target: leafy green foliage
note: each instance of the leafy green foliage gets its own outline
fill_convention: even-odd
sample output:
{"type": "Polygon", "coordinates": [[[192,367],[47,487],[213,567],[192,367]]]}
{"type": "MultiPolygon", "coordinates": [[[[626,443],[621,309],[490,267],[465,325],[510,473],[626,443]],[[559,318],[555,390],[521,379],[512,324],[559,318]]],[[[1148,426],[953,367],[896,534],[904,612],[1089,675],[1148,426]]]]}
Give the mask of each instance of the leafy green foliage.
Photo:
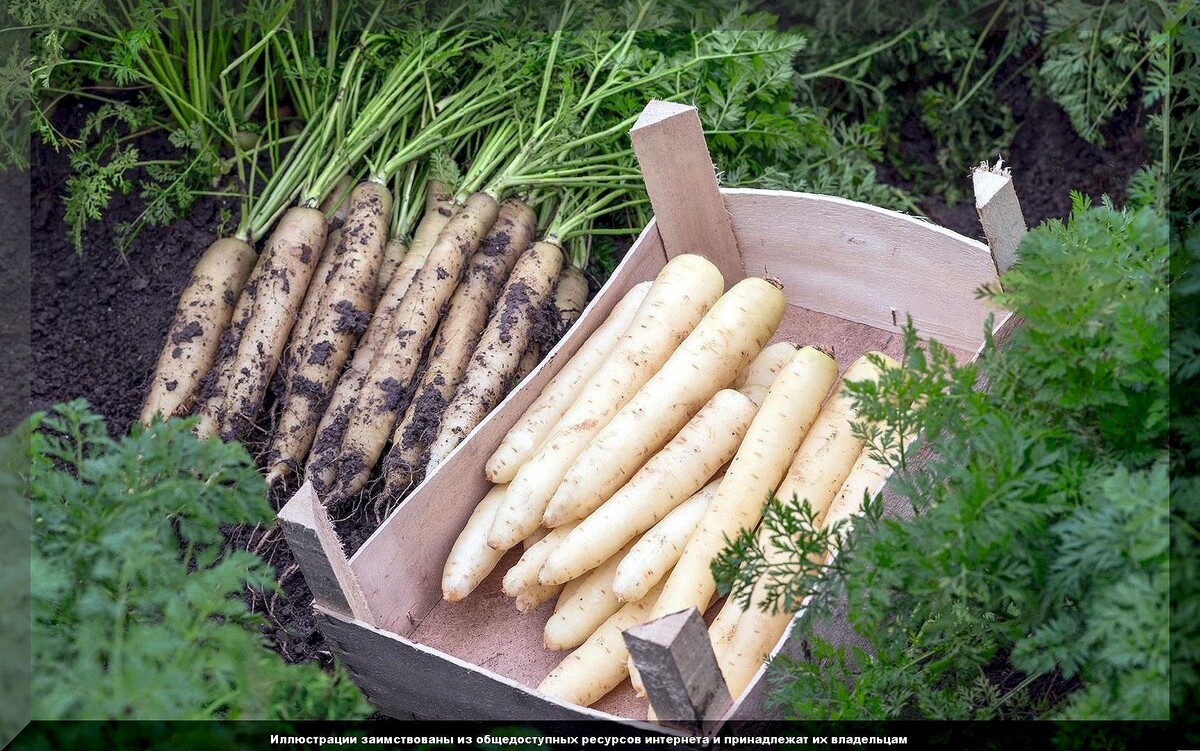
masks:
{"type": "Polygon", "coordinates": [[[1123,3],[1094,3],[1083,0],[1059,0],[1045,3],[1041,10],[1045,26],[1042,40],[1043,52],[1038,70],[1039,80],[1049,95],[1066,111],[1076,131],[1085,139],[1096,143],[1102,140],[1101,127],[1138,98],[1140,83],[1150,71],[1165,62],[1162,34],[1163,15],[1172,4],[1167,2],[1123,3]]]}
{"type": "Polygon", "coordinates": [[[752,583],[761,582],[762,600],[754,604],[768,611],[798,611],[803,600],[812,590],[825,572],[823,561],[827,551],[836,550],[839,546],[837,534],[842,527],[823,528],[818,524],[817,515],[806,499],[792,498],[787,504],[772,495],[764,511],[762,526],[769,534],[765,541],[753,530],[743,530],[711,564],[720,597],[731,595],[744,610],[750,608],[755,591],[752,583]],[[779,562],[767,561],[767,546],[779,550],[785,559],[779,562]]]}
{"type": "Polygon", "coordinates": [[[1082,0],[957,0],[951,3],[922,0],[882,3],[877,0],[825,0],[803,6],[791,21],[810,30],[812,43],[797,65],[800,97],[859,122],[874,122],[885,135],[885,156],[919,194],[938,193],[951,203],[963,198],[961,174],[964,167],[994,157],[1008,148],[1018,128],[1008,104],[995,96],[1011,79],[1024,75],[1034,91],[1045,94],[1063,107],[1078,134],[1089,142],[1102,142],[1104,127],[1117,115],[1138,102],[1152,109],[1161,97],[1152,94],[1165,86],[1168,55],[1166,41],[1173,19],[1184,17],[1195,0],[1129,3],[1082,0]],[[918,133],[934,145],[932,155],[914,149],[911,144],[918,133]]]}
{"type": "Polygon", "coordinates": [[[330,676],[317,665],[288,665],[268,649],[257,629],[261,624],[241,597],[247,587],[272,588],[274,572],[256,555],[226,548],[220,525],[263,522],[271,517],[261,478],[241,445],[194,439],[189,421],[157,422],[118,441],[108,438],[104,423],[81,399],[32,416],[29,484],[33,516],[33,716],[46,719],[109,718],[323,718],[360,716],[369,710],[354,687],[339,671],[330,676]]]}
{"type": "MultiPolygon", "coordinates": [[[[872,507],[855,525],[806,613],[805,624],[829,610],[838,590],[847,593],[849,623],[870,647],[860,653],[807,634],[816,662],[780,664],[787,678],[777,697],[795,716],[841,718],[931,717],[963,719],[1040,715],[1074,718],[1162,718],[1168,716],[1169,622],[1168,335],[1169,225],[1154,208],[1091,207],[1078,195],[1070,221],[1050,221],[1027,235],[1019,248],[1019,261],[1004,278],[1004,290],[983,290],[992,301],[1020,315],[1023,322],[1003,348],[988,346],[978,363],[960,366],[938,342],[919,343],[910,320],[905,336],[904,370],[871,383],[848,383],[858,410],[857,432],[895,471],[890,487],[917,512],[911,520],[890,519],[872,507]],[[919,428],[927,454],[922,464],[897,447],[897,439],[919,428]],[[1050,693],[1029,691],[1034,684],[1060,687],[1050,693]]],[[[794,560],[769,572],[784,583],[793,578],[792,602],[815,590],[794,560]]],[[[796,540],[795,553],[812,530],[803,509],[790,504],[779,509],[796,540]]],[[[743,561],[740,578],[762,573],[762,565],[743,561]]]]}

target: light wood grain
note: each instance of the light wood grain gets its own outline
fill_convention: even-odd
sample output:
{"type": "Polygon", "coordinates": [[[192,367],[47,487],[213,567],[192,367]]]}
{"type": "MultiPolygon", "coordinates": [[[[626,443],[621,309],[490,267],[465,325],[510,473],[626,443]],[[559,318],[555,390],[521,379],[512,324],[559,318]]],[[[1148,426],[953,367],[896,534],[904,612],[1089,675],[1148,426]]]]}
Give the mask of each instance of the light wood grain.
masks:
{"type": "Polygon", "coordinates": [[[393,717],[419,717],[425,719],[464,719],[494,721],[549,720],[610,720],[649,730],[659,729],[629,717],[621,717],[607,712],[561,703],[488,668],[464,661],[318,604],[315,611],[323,634],[334,651],[341,657],[351,675],[378,710],[393,717]]]}
{"type": "Polygon", "coordinates": [[[743,278],[745,272],[730,218],[718,187],[716,172],[706,145],[703,130],[695,106],[652,100],[646,107],[630,132],[633,147],[642,169],[647,190],[668,257],[686,253],[700,254],[712,261],[722,273],[728,286],[743,278]]]}
{"type": "Polygon", "coordinates": [[[703,617],[696,607],[667,615],[627,630],[623,634],[626,645],[659,721],[678,725],[686,729],[710,732],[731,703],[731,697],[718,665],[703,617]]]}
{"type": "Polygon", "coordinates": [[[921,335],[961,349],[973,350],[982,337],[983,323],[991,308],[973,294],[980,285],[994,282],[997,275],[987,245],[908,215],[838,198],[811,194],[745,189],[723,189],[748,274],[776,276],[783,284],[790,303],[888,331],[899,331],[910,313],[921,335]]]}

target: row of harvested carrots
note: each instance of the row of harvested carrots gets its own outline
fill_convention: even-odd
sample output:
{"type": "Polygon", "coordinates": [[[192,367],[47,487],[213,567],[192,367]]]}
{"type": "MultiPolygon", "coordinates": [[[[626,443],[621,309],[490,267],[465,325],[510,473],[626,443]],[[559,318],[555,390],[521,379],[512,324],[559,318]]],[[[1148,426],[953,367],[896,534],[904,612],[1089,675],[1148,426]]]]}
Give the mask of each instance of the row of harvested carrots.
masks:
{"type": "MultiPolygon", "coordinates": [[[[749,277],[723,293],[724,281],[714,265],[696,255],[672,258],[655,279],[632,288],[535,401],[488,460],[484,473],[495,485],[474,511],[446,561],[442,584],[445,600],[460,601],[482,582],[509,550],[523,544],[523,554],[503,577],[503,590],[524,613],[557,597],[543,636],[550,650],[575,649],[538,686],[544,694],[579,705],[591,705],[632,674],[635,690],[644,695],[620,635],[625,628],[692,607],[705,612],[717,597],[710,565],[730,539],[757,526],[772,492],[784,502],[808,501],[820,525],[834,525],[858,512],[865,492],[878,490],[889,469],[870,457],[850,426],[855,417],[850,397],[834,387],[839,372],[833,357],[818,348],[782,342],[768,346],[785,313],[785,297],[773,281],[749,277]]],[[[731,694],[738,696],[783,633],[793,613],[763,612],[761,582],[747,610],[728,599],[709,632],[731,694]]],[[[880,353],[868,353],[847,368],[842,381],[871,380],[896,363],[880,353]]],[[[761,544],[776,559],[786,555],[761,531],[761,544]]]]}
{"type": "Polygon", "coordinates": [[[387,237],[392,198],[386,186],[366,180],[351,190],[347,180],[317,209],[293,209],[284,214],[261,254],[237,238],[219,240],[201,257],[181,297],[142,410],[142,421],[196,412],[198,435],[242,440],[264,421],[261,412],[273,379],[282,385],[273,431],[263,459],[271,482],[304,470],[329,504],[345,500],[363,488],[391,439],[384,466],[389,498],[406,490],[427,464],[438,464],[539,358],[548,337],[534,337],[537,327],[561,330],[587,304],[587,282],[555,243],[535,240],[535,212],[515,197],[501,201],[484,192],[457,199],[435,180],[427,185],[424,213],[408,246],[387,237]],[[560,315],[546,316],[552,301],[560,315]]]}

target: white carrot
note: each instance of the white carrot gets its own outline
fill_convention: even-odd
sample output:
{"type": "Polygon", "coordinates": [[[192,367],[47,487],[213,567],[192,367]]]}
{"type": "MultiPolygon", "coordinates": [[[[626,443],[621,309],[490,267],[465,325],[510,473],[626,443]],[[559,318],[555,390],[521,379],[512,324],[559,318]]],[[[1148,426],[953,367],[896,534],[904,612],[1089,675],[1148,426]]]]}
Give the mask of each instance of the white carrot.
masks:
{"type": "Polygon", "coordinates": [[[350,206],[330,268],[326,279],[320,281],[320,296],[299,346],[295,348],[299,356],[287,381],[280,416],[264,462],[269,466],[268,483],[297,469],[311,447],[318,425],[350,353],[368,324],[376,302],[375,285],[383,254],[392,199],[387,187],[366,180],[354,188],[349,199],[350,206]]]}
{"type": "Polygon", "coordinates": [[[654,456],[619,490],[598,508],[580,521],[565,543],[550,555],[540,575],[541,583],[557,583],[575,578],[606,560],[628,542],[655,525],[674,508],[702,488],[735,454],[757,410],[751,399],[736,391],[726,389],[718,392],[679,432],[665,447],[654,456]]]}
{"type": "Polygon", "coordinates": [[[510,429],[485,465],[485,475],[493,482],[507,482],[512,480],[520,467],[538,448],[602,362],[614,349],[618,340],[628,327],[650,288],[651,282],[646,281],[634,286],[616,305],[604,322],[600,325],[547,385],[514,426],[510,429]]]}
{"type": "Polygon", "coordinates": [[[395,238],[386,243],[384,253],[376,283],[375,296],[377,300],[383,295],[392,277],[400,266],[408,252],[408,248],[401,239],[395,238]]]}
{"type": "Polygon", "coordinates": [[[761,405],[770,386],[774,379],[783,368],[794,356],[798,348],[795,344],[788,342],[778,342],[765,348],[741,373],[732,386],[751,399],[757,405],[761,405]]]}
{"type": "MultiPolygon", "coordinates": [[[[814,514],[814,526],[824,528],[827,513],[863,451],[863,442],[853,434],[850,423],[856,419],[851,398],[847,392],[839,391],[823,408],[805,438],[776,494],[781,502],[789,504],[808,503],[814,514]]],[[[751,594],[751,606],[740,614],[733,634],[720,656],[718,662],[732,695],[739,696],[791,622],[794,612],[782,609],[764,612],[765,592],[768,582],[765,578],[758,581],[751,594]]],[[[843,381],[876,380],[880,373],[879,368],[864,355],[854,362],[843,376],[843,381]]],[[[770,532],[765,529],[759,533],[768,565],[787,562],[790,554],[773,543],[770,532]]],[[[821,554],[814,563],[820,563],[825,557],[821,554]]],[[[895,363],[884,360],[889,367],[896,367],[895,363]]]]}
{"type": "Polygon", "coordinates": [[[571,524],[550,530],[535,543],[525,550],[518,562],[511,567],[503,579],[502,590],[508,597],[515,597],[524,590],[538,584],[538,574],[545,563],[546,559],[567,537],[575,525],[571,524]]]}
{"type": "Polygon", "coordinates": [[[744,529],[754,529],[771,492],[778,486],[836,376],[836,365],[832,358],[813,347],[803,347],[775,379],[703,518],[666,582],[654,617],[693,607],[704,608],[715,592],[716,585],[709,564],[730,539],[744,529]]]}
{"type": "Polygon", "coordinates": [[[577,456],[548,505],[542,522],[548,526],[585,515],[604,502],[685,425],[716,392],[726,386],[768,344],[786,310],[786,299],[777,283],[754,277],[741,280],[722,296],[665,364],[577,456]]]}
{"type": "Polygon", "coordinates": [[[488,542],[498,548],[510,547],[538,526],[548,503],[572,463],[590,440],[659,368],[720,296],[724,286],[722,275],[712,263],[698,256],[683,254],[671,259],[660,272],[628,328],[613,350],[580,391],[578,398],[558,421],[535,456],[523,465],[512,482],[513,490],[506,505],[497,516],[488,542]]]}
{"type": "Polygon", "coordinates": [[[546,623],[544,634],[544,644],[547,649],[554,650],[570,649],[582,643],[601,625],[608,616],[619,610],[622,604],[613,593],[612,584],[617,566],[633,545],[628,545],[602,565],[588,573],[573,593],[571,600],[561,605],[546,623]]]}
{"type": "Polygon", "coordinates": [[[535,585],[522,590],[516,597],[514,602],[519,612],[527,613],[531,612],[544,603],[549,601],[559,595],[565,586],[561,585],[535,585]]]}
{"type": "Polygon", "coordinates": [[[443,598],[451,603],[465,598],[483,581],[499,562],[506,551],[498,551],[486,545],[486,536],[496,509],[503,500],[507,486],[497,484],[484,497],[475,508],[452,548],[444,567],[442,578],[443,598]]]}
{"type": "Polygon", "coordinates": [[[613,591],[618,600],[626,602],[640,599],[668,573],[678,560],[684,546],[697,527],[707,507],[715,495],[720,481],[719,476],[670,512],[653,527],[638,539],[618,565],[614,576],[613,591]]]}
{"type": "Polygon", "coordinates": [[[310,282],[290,337],[287,349],[280,367],[284,377],[284,383],[288,383],[297,366],[303,359],[309,332],[337,254],[337,249],[341,242],[342,229],[339,227],[328,232],[324,248],[310,282]]]}
{"type": "Polygon", "coordinates": [[[627,604],[609,618],[578,648],[564,658],[538,686],[538,691],[557,700],[582,706],[590,706],[619,685],[628,675],[627,664],[628,652],[621,632],[629,628],[647,622],[657,589],[641,600],[627,604]]]}

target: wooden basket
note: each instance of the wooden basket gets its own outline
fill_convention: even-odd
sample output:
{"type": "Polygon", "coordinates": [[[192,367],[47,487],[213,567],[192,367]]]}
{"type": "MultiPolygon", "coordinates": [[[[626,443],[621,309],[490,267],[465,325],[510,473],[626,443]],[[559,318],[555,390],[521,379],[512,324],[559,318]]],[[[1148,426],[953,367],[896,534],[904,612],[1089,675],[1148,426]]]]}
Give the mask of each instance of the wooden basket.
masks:
{"type": "MultiPolygon", "coordinates": [[[[452,605],[441,600],[440,577],[448,552],[472,510],[490,487],[481,470],[486,460],[525,409],[634,284],[651,278],[677,253],[700,253],[720,267],[728,286],[747,275],[773,276],[782,282],[790,305],[775,339],[832,346],[841,370],[868,349],[901,354],[900,328],[910,314],[922,335],[942,341],[962,360],[974,359],[981,347],[989,309],[974,293],[1008,267],[1025,226],[1010,178],[998,170],[979,169],[974,176],[977,205],[991,247],[914,217],[841,198],[810,194],[746,189],[719,189],[695,108],[651,101],[631,133],[655,214],[610,279],[553,351],[347,561],[312,487],[303,486],[279,514],[283,530],[315,597],[314,607],[324,636],[379,711],[395,717],[498,720],[610,719],[629,723],[646,717],[647,700],[636,698],[627,682],[589,709],[568,705],[537,694],[535,687],[566,653],[545,651],[541,635],[553,604],[522,615],[500,591],[500,577],[520,554],[513,550],[470,598],[452,605]]],[[[726,719],[753,719],[749,690],[704,726],[715,731],[726,719]]],[[[1010,315],[997,310],[993,333],[1002,339],[1013,323],[1010,315]]]]}

